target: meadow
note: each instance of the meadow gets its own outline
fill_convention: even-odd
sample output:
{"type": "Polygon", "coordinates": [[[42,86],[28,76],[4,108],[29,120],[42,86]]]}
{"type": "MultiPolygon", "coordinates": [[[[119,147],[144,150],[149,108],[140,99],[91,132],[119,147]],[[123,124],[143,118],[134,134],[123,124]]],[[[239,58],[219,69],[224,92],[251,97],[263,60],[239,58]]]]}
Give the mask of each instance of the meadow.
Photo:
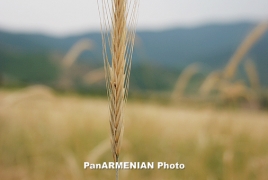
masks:
{"type": "MultiPolygon", "coordinates": [[[[231,107],[223,107],[176,103],[164,103],[152,101],[142,101],[131,99],[127,103],[125,114],[125,129],[120,161],[125,161],[181,163],[185,164],[185,170],[120,170],[120,179],[133,179],[160,180],[164,179],[203,180],[266,180],[268,176],[268,112],[264,111],[231,107]]],[[[87,161],[99,163],[113,161],[109,140],[110,136],[108,102],[105,98],[68,94],[64,95],[56,93],[44,86],[34,86],[19,90],[0,90],[0,179],[7,180],[44,180],[48,179],[55,180],[91,180],[114,179],[114,170],[83,170],[83,162],[87,161]]]]}

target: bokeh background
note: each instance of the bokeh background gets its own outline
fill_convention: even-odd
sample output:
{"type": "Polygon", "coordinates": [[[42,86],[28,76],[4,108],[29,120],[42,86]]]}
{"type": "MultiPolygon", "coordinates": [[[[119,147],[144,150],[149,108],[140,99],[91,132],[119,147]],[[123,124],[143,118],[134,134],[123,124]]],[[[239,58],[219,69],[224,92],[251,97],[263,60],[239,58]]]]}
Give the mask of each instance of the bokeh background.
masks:
{"type": "MultiPolygon", "coordinates": [[[[268,0],[248,1],[239,0],[233,1],[208,1],[147,0],[140,2],[139,20],[135,42],[130,80],[129,98],[125,114],[125,131],[121,161],[162,161],[170,163],[185,163],[185,170],[143,170],[121,171],[121,179],[185,179],[226,180],[234,179],[265,180],[268,176],[268,88],[267,74],[268,68],[268,0]]],[[[114,178],[114,170],[83,170],[83,161],[99,163],[112,160],[109,141],[109,117],[103,66],[100,24],[97,1],[79,1],[1,0],[0,5],[0,179],[101,179],[114,178]]]]}

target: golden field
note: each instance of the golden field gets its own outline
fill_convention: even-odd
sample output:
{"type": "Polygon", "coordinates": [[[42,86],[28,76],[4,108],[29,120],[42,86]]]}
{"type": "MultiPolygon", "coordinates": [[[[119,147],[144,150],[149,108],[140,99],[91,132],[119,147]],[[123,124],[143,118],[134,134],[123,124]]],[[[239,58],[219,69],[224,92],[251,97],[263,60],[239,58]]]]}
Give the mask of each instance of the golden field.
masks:
{"type": "MultiPolygon", "coordinates": [[[[268,112],[258,110],[223,108],[208,106],[196,106],[166,103],[149,102],[130,100],[126,106],[124,139],[120,160],[125,161],[183,163],[187,167],[183,170],[120,170],[120,179],[131,179],[161,180],[165,179],[200,180],[266,180],[268,176],[268,112]]],[[[109,128],[108,100],[94,97],[83,97],[75,95],[58,95],[48,88],[40,86],[35,86],[20,90],[12,91],[0,90],[0,179],[7,180],[73,180],[95,180],[114,179],[115,174],[114,170],[83,170],[83,162],[87,161],[99,163],[112,160],[112,154],[109,146],[110,126],[109,128]]]]}

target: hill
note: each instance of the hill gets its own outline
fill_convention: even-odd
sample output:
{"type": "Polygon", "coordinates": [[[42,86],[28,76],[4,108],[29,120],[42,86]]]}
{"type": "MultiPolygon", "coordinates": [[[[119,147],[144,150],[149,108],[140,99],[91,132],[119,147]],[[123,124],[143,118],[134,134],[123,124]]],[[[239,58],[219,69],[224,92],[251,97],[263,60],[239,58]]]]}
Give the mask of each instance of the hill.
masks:
{"type": "MultiPolygon", "coordinates": [[[[158,31],[141,31],[137,32],[137,38],[135,50],[133,58],[133,74],[137,74],[137,84],[132,86],[144,89],[168,89],[172,87],[181,70],[190,64],[197,62],[201,64],[205,74],[215,69],[224,67],[236,49],[246,36],[256,25],[256,23],[246,22],[240,22],[229,24],[212,24],[191,28],[177,28],[158,31]],[[160,68],[162,73],[163,81],[156,85],[156,83],[150,87],[143,86],[141,80],[150,77],[152,82],[156,80],[154,75],[160,68]],[[145,70],[144,77],[139,77],[139,70],[149,68],[150,71],[145,70]],[[165,84],[165,77],[171,77],[172,81],[165,84]]],[[[101,49],[102,49],[100,32],[97,32],[60,38],[38,34],[28,34],[12,33],[0,31],[0,69],[3,74],[16,74],[17,69],[22,66],[15,68],[20,60],[25,62],[32,58],[27,58],[28,56],[36,58],[41,57],[40,62],[51,61],[52,54],[57,54],[58,62],[77,41],[86,38],[91,39],[94,43],[94,49],[91,51],[83,52],[78,62],[82,62],[91,66],[102,66],[102,58],[101,49]]],[[[253,47],[246,56],[252,58],[257,65],[258,71],[263,85],[268,85],[268,81],[266,75],[268,64],[268,32],[253,47]]],[[[41,65],[39,67],[48,68],[47,72],[54,72],[53,76],[44,75],[44,77],[38,79],[42,82],[44,78],[52,79],[57,77],[56,68],[51,66],[56,66],[59,64],[49,62],[47,66],[41,65]]],[[[27,64],[27,69],[32,67],[27,64]]],[[[29,77],[34,76],[34,74],[30,74],[29,77]]]]}

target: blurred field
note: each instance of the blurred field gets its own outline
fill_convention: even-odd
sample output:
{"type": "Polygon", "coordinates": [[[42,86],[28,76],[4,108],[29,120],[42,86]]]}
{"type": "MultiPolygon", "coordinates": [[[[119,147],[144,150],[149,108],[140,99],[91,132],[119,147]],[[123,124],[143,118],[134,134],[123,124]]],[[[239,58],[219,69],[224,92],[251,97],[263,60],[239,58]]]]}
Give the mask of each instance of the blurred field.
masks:
{"type": "MultiPolygon", "coordinates": [[[[221,109],[208,106],[204,107],[163,104],[148,102],[140,102],[132,100],[128,102],[125,115],[125,130],[121,161],[164,161],[170,163],[184,163],[186,167],[184,170],[143,170],[121,171],[121,179],[131,179],[161,180],[165,179],[202,180],[266,180],[268,176],[268,112],[238,109],[221,109]]],[[[0,91],[0,179],[7,180],[59,180],[114,179],[114,170],[83,170],[83,161],[89,161],[93,158],[95,162],[112,161],[112,157],[109,147],[106,142],[109,137],[108,108],[108,100],[91,97],[82,97],[74,95],[57,95],[47,88],[40,86],[36,86],[17,91],[0,91]]]]}

